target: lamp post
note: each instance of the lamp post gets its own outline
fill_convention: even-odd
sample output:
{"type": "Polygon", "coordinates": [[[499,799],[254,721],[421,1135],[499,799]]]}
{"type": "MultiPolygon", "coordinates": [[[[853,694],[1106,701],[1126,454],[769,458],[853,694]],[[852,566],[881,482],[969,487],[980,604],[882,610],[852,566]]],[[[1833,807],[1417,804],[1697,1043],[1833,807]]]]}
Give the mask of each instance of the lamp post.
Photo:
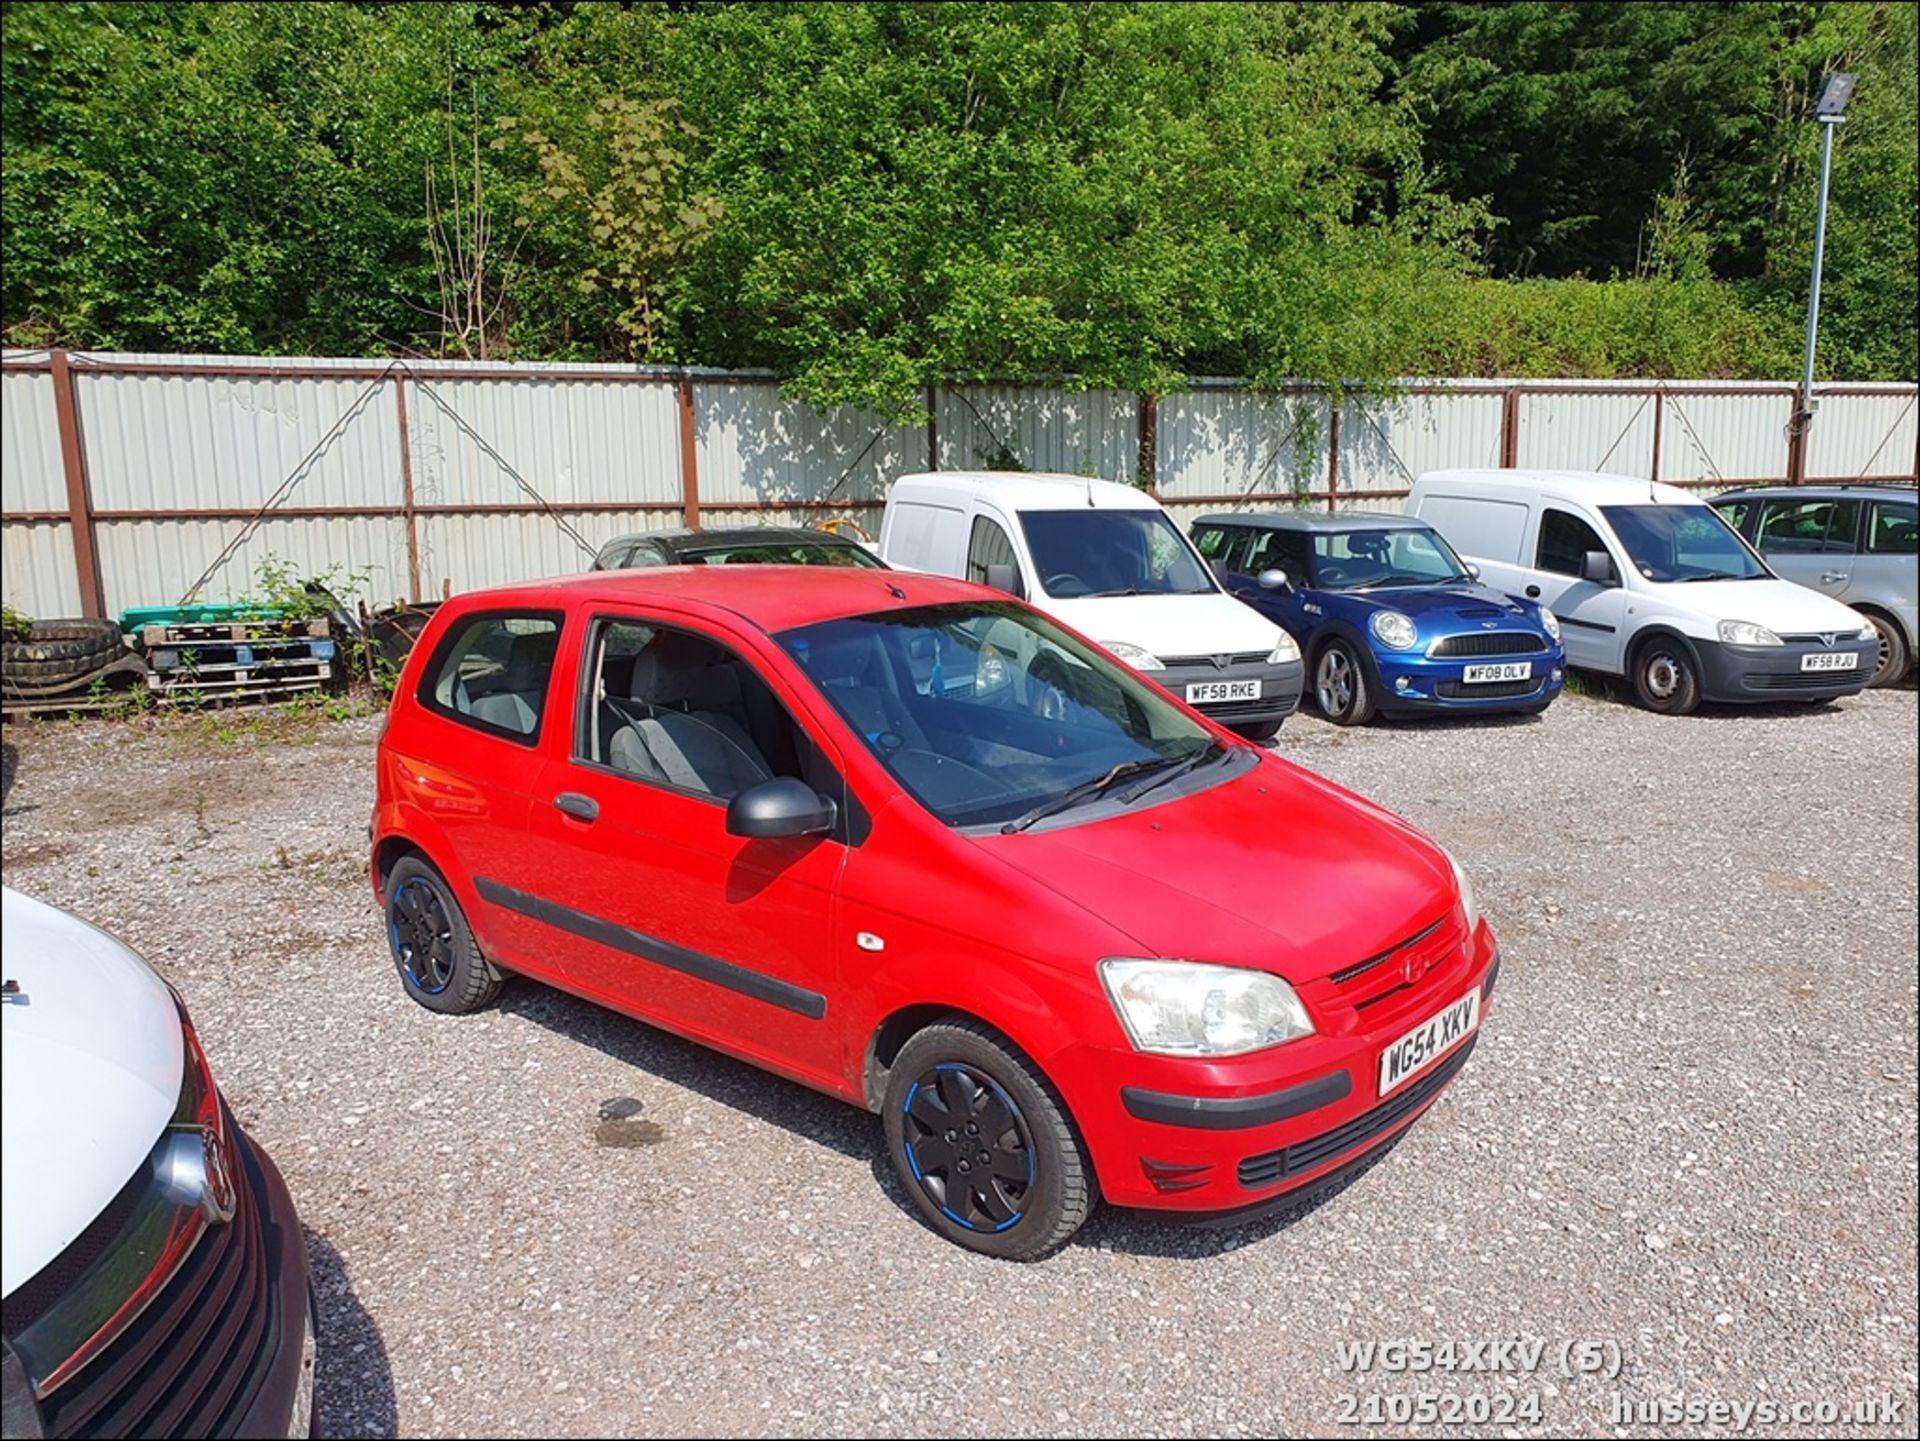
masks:
{"type": "Polygon", "coordinates": [[[1856,75],[1836,72],[1829,76],[1815,104],[1814,115],[1822,130],[1822,153],[1810,295],[1808,309],[1802,376],[1789,429],[1788,483],[1802,484],[1805,479],[1807,437],[1815,407],[1812,394],[1834,130],[1844,121],[1845,111],[1856,84],[1856,75]]]}

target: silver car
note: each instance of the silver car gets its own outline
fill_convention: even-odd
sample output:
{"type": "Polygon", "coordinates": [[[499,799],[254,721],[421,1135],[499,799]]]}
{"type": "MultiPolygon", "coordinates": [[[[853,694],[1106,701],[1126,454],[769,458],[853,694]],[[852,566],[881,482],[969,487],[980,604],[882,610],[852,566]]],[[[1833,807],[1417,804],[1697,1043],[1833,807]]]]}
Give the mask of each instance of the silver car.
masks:
{"type": "Polygon", "coordinates": [[[1903,679],[1912,667],[1920,642],[1920,494],[1913,486],[1857,485],[1748,488],[1720,495],[1710,502],[1730,525],[1758,549],[1770,567],[1782,577],[1826,593],[1864,613],[1880,633],[1880,660],[1870,684],[1883,687],[1903,679]]]}

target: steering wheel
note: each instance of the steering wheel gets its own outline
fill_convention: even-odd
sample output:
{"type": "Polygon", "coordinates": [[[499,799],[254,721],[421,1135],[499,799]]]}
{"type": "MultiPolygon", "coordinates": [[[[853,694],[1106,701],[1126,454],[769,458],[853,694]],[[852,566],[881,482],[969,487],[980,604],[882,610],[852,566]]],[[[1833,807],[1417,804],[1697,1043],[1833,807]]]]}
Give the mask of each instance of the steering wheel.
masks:
{"type": "Polygon", "coordinates": [[[1058,595],[1065,593],[1064,588],[1069,584],[1077,588],[1077,593],[1084,593],[1090,589],[1087,583],[1074,573],[1063,572],[1043,577],[1045,586],[1049,594],[1058,595]]]}

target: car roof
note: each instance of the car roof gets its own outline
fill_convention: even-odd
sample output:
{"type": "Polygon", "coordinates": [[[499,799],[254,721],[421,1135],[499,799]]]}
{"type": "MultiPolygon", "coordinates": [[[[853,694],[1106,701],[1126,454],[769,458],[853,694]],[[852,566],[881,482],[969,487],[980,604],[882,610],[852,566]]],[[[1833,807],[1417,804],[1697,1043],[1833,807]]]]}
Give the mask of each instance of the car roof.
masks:
{"type": "Polygon", "coordinates": [[[1064,473],[958,470],[905,474],[896,479],[894,488],[948,494],[964,493],[991,499],[1010,509],[1161,509],[1157,499],[1137,487],[1112,481],[1064,473]]]}
{"type": "Polygon", "coordinates": [[[477,609],[546,608],[565,601],[643,605],[653,598],[691,609],[724,612],[769,632],[845,617],[929,604],[1009,600],[1004,593],[965,581],[921,573],[844,567],[769,564],[708,567],[697,566],[598,571],[463,593],[448,606],[466,612],[477,609]]]}
{"type": "Polygon", "coordinates": [[[1414,517],[1379,512],[1324,512],[1299,509],[1289,511],[1216,513],[1200,517],[1194,524],[1215,524],[1274,530],[1305,532],[1349,533],[1366,531],[1429,530],[1429,523],[1414,517]]]}
{"type": "Polygon", "coordinates": [[[1439,484],[1484,488],[1490,493],[1503,489],[1531,492],[1549,492],[1561,498],[1590,505],[1703,504],[1704,500],[1686,490],[1639,477],[1605,472],[1491,468],[1487,469],[1454,469],[1423,472],[1415,481],[1416,488],[1423,489],[1439,484]]]}
{"type": "Polygon", "coordinates": [[[601,551],[617,545],[651,541],[662,543],[677,554],[712,548],[758,544],[817,543],[824,546],[851,546],[853,542],[827,532],[801,527],[747,526],[720,528],[695,528],[683,526],[624,534],[610,539],[600,547],[601,551]]]}
{"type": "Polygon", "coordinates": [[[1915,486],[1872,482],[1818,485],[1776,485],[1743,487],[1710,497],[1711,503],[1718,504],[1724,501],[1779,497],[1792,497],[1812,500],[1882,496],[1899,500],[1920,500],[1920,487],[1915,486]]]}

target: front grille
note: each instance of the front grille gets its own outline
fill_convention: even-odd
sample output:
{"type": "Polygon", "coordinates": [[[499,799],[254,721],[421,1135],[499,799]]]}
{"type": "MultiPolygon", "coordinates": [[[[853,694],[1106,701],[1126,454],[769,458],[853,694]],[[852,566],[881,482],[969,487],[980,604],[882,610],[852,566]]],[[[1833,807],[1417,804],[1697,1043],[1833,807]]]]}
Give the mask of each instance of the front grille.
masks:
{"type": "Polygon", "coordinates": [[[235,1211],[230,1223],[209,1228],[158,1296],[103,1352],[41,1404],[48,1437],[92,1437],[143,1435],[231,1435],[258,1389],[275,1351],[264,1221],[257,1204],[251,1160],[229,1117],[239,1169],[235,1211]]]}
{"type": "Polygon", "coordinates": [[[1443,916],[1422,930],[1378,954],[1332,973],[1330,979],[1336,985],[1344,985],[1374,969],[1405,949],[1430,937],[1447,918],[1443,916]]]}
{"type": "Polygon", "coordinates": [[[1841,690],[1860,686],[1863,682],[1863,670],[1858,667],[1852,670],[1774,673],[1749,673],[1743,677],[1748,688],[1774,690],[1817,690],[1824,689],[1841,690]]]}
{"type": "Polygon", "coordinates": [[[1785,644],[1798,644],[1817,645],[1825,647],[1829,644],[1828,635],[1832,635],[1834,644],[1853,642],[1859,632],[1842,630],[1837,632],[1823,633],[1781,633],[1780,638],[1785,644]]]}
{"type": "Polygon", "coordinates": [[[86,1229],[57,1256],[4,1301],[4,1333],[9,1342],[28,1329],[73,1289],[120,1235],[151,1184],[148,1158],[144,1157],[132,1177],[86,1229]]]}
{"type": "Polygon", "coordinates": [[[1280,1150],[1249,1157],[1238,1163],[1238,1178],[1242,1187],[1251,1190],[1266,1188],[1311,1171],[1360,1148],[1396,1127],[1440,1093],[1466,1063],[1478,1036],[1470,1037],[1453,1056],[1438,1064],[1433,1071],[1408,1085],[1406,1089],[1339,1127],[1280,1150]]]}
{"type": "Polygon", "coordinates": [[[1543,653],[1549,649],[1543,637],[1525,632],[1495,631],[1444,637],[1434,643],[1428,652],[1430,657],[1476,656],[1543,653]]]}
{"type": "Polygon", "coordinates": [[[1437,681],[1435,688],[1437,694],[1444,699],[1476,699],[1516,697],[1532,694],[1541,689],[1544,678],[1536,677],[1511,681],[1470,683],[1451,681],[1437,681]]]}
{"type": "MultiPolygon", "coordinates": [[[[1215,656],[1207,655],[1161,657],[1162,663],[1167,668],[1190,668],[1215,669],[1215,656]]],[[[1260,652],[1232,654],[1225,657],[1227,666],[1239,666],[1265,663],[1269,652],[1260,652]]]]}
{"type": "Polygon", "coordinates": [[[1277,702],[1276,698],[1223,702],[1196,701],[1191,703],[1197,709],[1209,716],[1219,719],[1229,719],[1237,715],[1249,715],[1273,712],[1277,702]]]}

